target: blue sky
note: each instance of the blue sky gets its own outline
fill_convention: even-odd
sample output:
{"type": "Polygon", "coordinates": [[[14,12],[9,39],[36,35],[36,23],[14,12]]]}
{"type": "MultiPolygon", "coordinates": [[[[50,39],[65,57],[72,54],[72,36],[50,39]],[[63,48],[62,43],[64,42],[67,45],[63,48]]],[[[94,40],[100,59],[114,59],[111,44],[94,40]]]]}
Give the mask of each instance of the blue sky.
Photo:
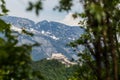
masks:
{"type": "Polygon", "coordinates": [[[36,16],[34,12],[35,11],[29,12],[28,12],[25,10],[28,5],[28,1],[37,1],[35,0],[4,0],[6,1],[6,5],[7,7],[10,11],[8,14],[8,15],[13,16],[21,17],[30,19],[36,22],[43,21],[41,20],[55,21],[64,23],[70,25],[77,25],[77,24],[79,20],[79,19],[74,20],[71,16],[72,14],[73,13],[77,11],[82,12],[83,10],[81,4],[77,4],[77,1],[79,0],[74,0],[76,1],[75,4],[76,5],[71,12],[68,13],[64,12],[61,13],[57,11],[54,11],[52,10],[55,6],[56,5],[58,4],[58,0],[45,0],[43,4],[44,9],[42,10],[44,11],[41,11],[39,16],[36,16]]]}

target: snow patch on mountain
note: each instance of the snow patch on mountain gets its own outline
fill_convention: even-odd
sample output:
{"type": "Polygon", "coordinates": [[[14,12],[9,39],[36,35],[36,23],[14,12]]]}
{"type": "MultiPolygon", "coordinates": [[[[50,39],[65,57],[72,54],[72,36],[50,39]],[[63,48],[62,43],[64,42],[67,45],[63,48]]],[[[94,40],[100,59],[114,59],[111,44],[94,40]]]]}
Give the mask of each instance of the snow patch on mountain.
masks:
{"type": "Polygon", "coordinates": [[[22,32],[22,29],[14,26],[12,24],[11,29],[12,30],[16,31],[20,33],[22,32]]]}
{"type": "Polygon", "coordinates": [[[59,40],[60,39],[55,36],[54,35],[50,36],[50,37],[55,40],[59,40]]]}
{"type": "Polygon", "coordinates": [[[9,23],[14,26],[10,28],[13,30],[18,31],[18,33],[21,33],[23,29],[34,34],[34,36],[32,37],[28,36],[24,34],[20,34],[18,38],[19,42],[23,44],[24,43],[33,43],[37,42],[41,44],[41,46],[35,47],[33,47],[31,54],[32,55],[32,59],[34,60],[38,60],[49,57],[53,54],[51,53],[61,53],[67,57],[69,59],[73,58],[74,57],[75,59],[75,55],[77,55],[76,51],[75,53],[74,50],[70,47],[65,45],[68,44],[70,42],[71,42],[79,38],[82,33],[83,35],[84,29],[80,28],[76,26],[77,27],[73,27],[60,23],[51,21],[49,22],[45,20],[40,22],[36,23],[28,19],[17,17],[5,16],[1,18],[7,23],[9,23]]]}

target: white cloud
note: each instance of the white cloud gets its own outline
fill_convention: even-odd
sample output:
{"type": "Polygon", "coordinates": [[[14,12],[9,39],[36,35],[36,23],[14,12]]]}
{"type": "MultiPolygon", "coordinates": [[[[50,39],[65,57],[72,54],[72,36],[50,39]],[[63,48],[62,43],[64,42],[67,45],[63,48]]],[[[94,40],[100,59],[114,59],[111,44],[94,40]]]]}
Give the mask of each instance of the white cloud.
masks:
{"type": "Polygon", "coordinates": [[[62,23],[73,26],[80,26],[78,24],[80,20],[80,18],[75,19],[72,17],[72,13],[68,13],[70,14],[66,15],[64,19],[60,21],[62,23]]]}
{"type": "MultiPolygon", "coordinates": [[[[68,13],[64,12],[61,13],[57,11],[53,11],[53,9],[57,4],[58,6],[58,0],[44,0],[43,3],[43,7],[44,7],[43,11],[40,12],[40,16],[36,16],[34,11],[30,12],[28,12],[26,11],[26,7],[28,7],[28,1],[32,1],[34,2],[38,0],[4,0],[6,1],[6,5],[7,7],[10,11],[8,14],[8,15],[13,16],[21,17],[30,19],[36,22],[38,22],[44,20],[52,21],[56,21],[59,22],[57,21],[70,25],[79,25],[77,24],[79,21],[78,19],[74,20],[72,17],[72,13],[70,13],[68,15],[67,14],[68,13]],[[68,16],[64,16],[66,15],[68,16]]],[[[78,2],[76,2],[77,1],[78,1],[80,0],[75,0],[75,1],[75,6],[74,6],[72,11],[73,13],[77,11],[77,12],[81,11],[80,12],[83,10],[81,6],[83,5],[79,4],[78,5],[78,2]]]]}
{"type": "Polygon", "coordinates": [[[56,7],[54,6],[58,4],[58,0],[44,0],[43,3],[43,10],[41,11],[39,16],[36,16],[35,12],[34,11],[28,12],[27,13],[26,9],[28,6],[28,2],[30,1],[34,2],[38,0],[4,0],[6,1],[6,5],[7,7],[10,11],[8,13],[9,16],[13,16],[27,18],[32,20],[36,22],[42,21],[43,20],[54,21],[58,21],[64,18],[64,16],[68,13],[63,12],[65,13],[60,13],[57,11],[53,11],[53,8],[56,7]]]}

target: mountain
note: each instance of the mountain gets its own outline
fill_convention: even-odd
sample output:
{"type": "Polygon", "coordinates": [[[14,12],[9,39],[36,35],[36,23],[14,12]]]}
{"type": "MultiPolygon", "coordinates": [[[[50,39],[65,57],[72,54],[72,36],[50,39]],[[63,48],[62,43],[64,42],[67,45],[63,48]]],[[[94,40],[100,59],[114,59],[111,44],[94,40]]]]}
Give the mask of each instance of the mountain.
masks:
{"type": "Polygon", "coordinates": [[[69,67],[69,66],[78,64],[75,62],[69,61],[68,58],[63,55],[64,54],[58,53],[54,54],[54,52],[51,57],[52,58],[47,58],[47,60],[56,60],[62,63],[63,64],[65,64],[65,66],[69,67]]]}
{"type": "Polygon", "coordinates": [[[10,23],[12,26],[13,24],[12,29],[16,31],[20,34],[18,38],[19,42],[19,44],[29,43],[27,44],[37,42],[42,44],[42,45],[38,47],[34,47],[31,54],[34,61],[39,60],[44,58],[51,57],[52,53],[61,53],[67,57],[67,58],[72,59],[72,58],[74,59],[78,57],[76,57],[77,53],[75,53],[71,47],[66,46],[66,44],[79,38],[82,33],[83,35],[84,29],[77,26],[70,26],[60,23],[51,21],[49,22],[45,20],[40,22],[36,23],[34,21],[24,18],[9,16],[4,16],[2,17],[1,18],[1,19],[8,23],[10,23]],[[32,37],[20,33],[22,28],[23,29],[24,29],[34,34],[34,36],[32,37]]]}

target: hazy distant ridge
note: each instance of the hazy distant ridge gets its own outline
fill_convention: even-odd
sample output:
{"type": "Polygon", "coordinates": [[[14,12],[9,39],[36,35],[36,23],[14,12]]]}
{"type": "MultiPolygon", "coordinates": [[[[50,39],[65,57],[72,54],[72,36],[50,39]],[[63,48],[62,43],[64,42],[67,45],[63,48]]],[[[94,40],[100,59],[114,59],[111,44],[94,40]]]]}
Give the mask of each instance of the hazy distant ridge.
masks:
{"type": "Polygon", "coordinates": [[[76,54],[71,47],[66,46],[66,44],[78,38],[79,38],[79,37],[84,31],[83,29],[76,26],[70,26],[60,23],[51,21],[49,22],[45,20],[37,23],[35,25],[35,22],[31,20],[24,18],[8,16],[3,16],[5,17],[0,17],[8,23],[12,24],[16,30],[19,29],[24,28],[29,31],[35,34],[33,35],[35,36],[31,37],[24,35],[20,35],[18,38],[20,42],[20,44],[23,43],[30,43],[37,42],[43,44],[39,47],[37,47],[33,48],[32,53],[31,52],[33,60],[39,60],[44,58],[49,57],[53,54],[51,53],[61,53],[65,55],[66,57],[71,58],[76,58],[74,57],[76,54]]]}

